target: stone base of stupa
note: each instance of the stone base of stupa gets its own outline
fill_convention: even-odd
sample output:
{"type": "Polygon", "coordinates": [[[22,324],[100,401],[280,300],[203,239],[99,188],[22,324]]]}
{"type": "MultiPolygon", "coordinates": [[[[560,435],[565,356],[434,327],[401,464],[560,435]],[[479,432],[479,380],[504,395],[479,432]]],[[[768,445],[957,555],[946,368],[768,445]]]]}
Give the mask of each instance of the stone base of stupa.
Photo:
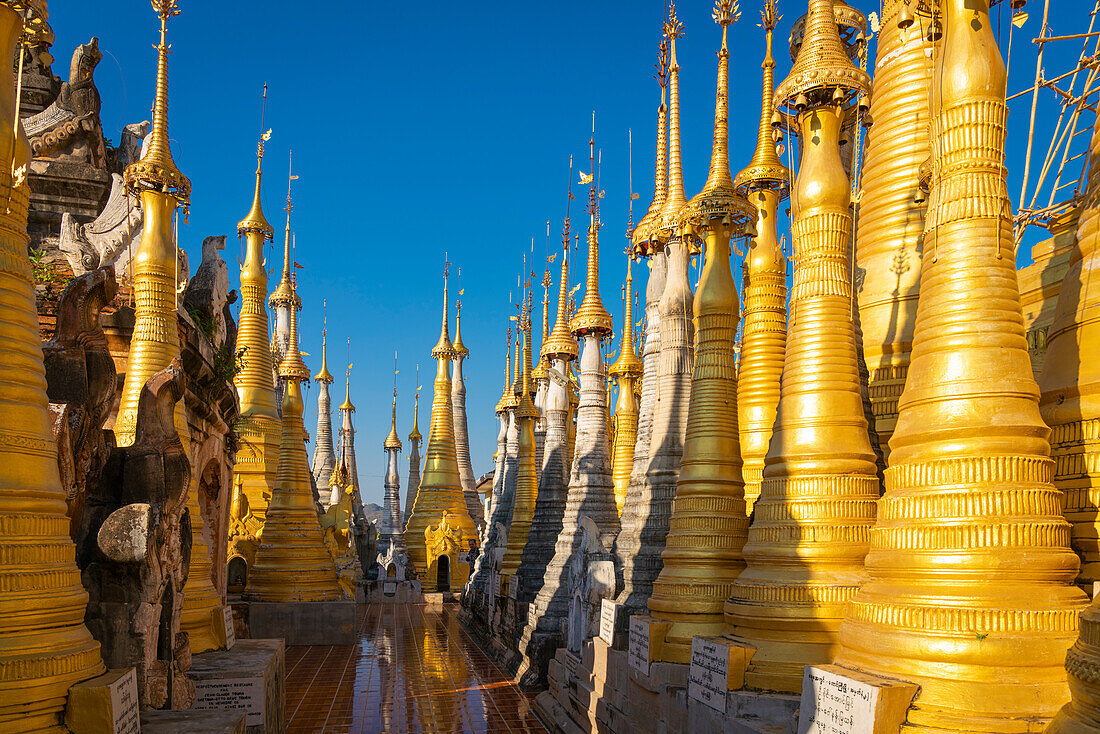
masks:
{"type": "Polygon", "coordinates": [[[195,684],[196,692],[193,710],[231,710],[246,715],[245,730],[246,734],[266,734],[283,732],[285,728],[286,691],[285,650],[284,640],[272,639],[240,639],[228,650],[208,652],[192,656],[192,665],[186,676],[195,684]]]}
{"type": "Polygon", "coordinates": [[[342,600],[319,602],[248,602],[248,627],[251,638],[282,638],[286,645],[353,645],[356,641],[356,602],[342,600]]]}
{"type": "Polygon", "coordinates": [[[564,648],[558,649],[548,668],[549,689],[536,698],[534,707],[541,720],[556,734],[575,734],[600,731],[615,734],[643,731],[657,731],[669,734],[685,734],[704,731],[725,734],[778,734],[796,731],[799,697],[794,695],[741,691],[727,691],[723,712],[687,696],[689,665],[657,662],[649,663],[647,674],[630,665],[628,651],[614,649],[599,637],[584,642],[580,656],[564,648]]]}
{"type": "Polygon", "coordinates": [[[529,604],[507,596],[496,597],[495,606],[494,622],[489,641],[489,650],[500,668],[508,675],[515,675],[523,658],[518,648],[517,643],[527,621],[529,604]]]}

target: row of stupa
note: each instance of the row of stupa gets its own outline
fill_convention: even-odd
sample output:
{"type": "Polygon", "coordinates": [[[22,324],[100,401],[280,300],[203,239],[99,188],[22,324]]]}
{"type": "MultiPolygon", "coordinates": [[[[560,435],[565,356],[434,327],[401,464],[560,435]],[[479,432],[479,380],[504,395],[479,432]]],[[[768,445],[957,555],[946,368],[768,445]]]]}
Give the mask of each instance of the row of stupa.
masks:
{"type": "Polygon", "coordinates": [[[1015,261],[1011,206],[1005,185],[1006,77],[985,0],[884,3],[874,79],[863,68],[868,30],[865,15],[839,0],[811,0],[791,36],[791,72],[776,86],[771,45],[778,14],[774,0],[763,3],[766,52],[757,144],[753,159],[735,177],[730,173],[727,29],[740,15],[735,2],[718,0],[713,17],[722,28],[710,174],[701,192],[688,200],[681,171],[678,41],[683,29],[670,5],[660,51],[656,178],[652,205],[631,233],[632,259],[649,261],[641,355],[636,352],[629,291],[619,359],[607,370],[602,347],[613,327],[598,291],[600,213],[594,182],[589,197],[588,264],[585,298],[570,314],[567,292],[570,221],[566,215],[557,316],[550,331],[545,296],[540,360],[532,367],[532,297],[526,292],[500,402],[496,468],[479,537],[466,522],[453,446],[446,322],[434,354],[439,360],[428,462],[405,535],[415,567],[432,582],[442,577],[419,545],[431,522],[454,523],[453,540],[480,544],[463,597],[463,618],[526,688],[547,688],[538,705],[549,721],[565,716],[586,730],[613,708],[636,726],[656,710],[635,703],[660,688],[651,676],[691,664],[693,644],[702,638],[741,651],[740,688],[763,696],[802,692],[809,666],[851,681],[908,685],[914,696],[903,721],[924,731],[1035,731],[1055,718],[1054,731],[1097,731],[1098,609],[1087,604],[1096,578],[1097,397],[1100,292],[1090,274],[1099,267],[1094,231],[1100,218],[1100,124],[1093,138],[1086,190],[1076,210],[1076,242],[1050,325],[1043,368],[1033,375],[1015,261]],[[790,196],[793,274],[780,243],[777,207],[790,196]],[[611,671],[626,664],[628,646],[643,658],[652,686],[611,671]],[[779,157],[785,131],[801,150],[796,174],[779,157]],[[736,240],[745,260],[740,302],[729,262],[736,240]],[[689,258],[704,255],[696,292],[688,280],[689,258]],[[609,376],[616,378],[616,411],[611,414],[609,376]],[[866,130],[865,160],[852,156],[866,130]]]}

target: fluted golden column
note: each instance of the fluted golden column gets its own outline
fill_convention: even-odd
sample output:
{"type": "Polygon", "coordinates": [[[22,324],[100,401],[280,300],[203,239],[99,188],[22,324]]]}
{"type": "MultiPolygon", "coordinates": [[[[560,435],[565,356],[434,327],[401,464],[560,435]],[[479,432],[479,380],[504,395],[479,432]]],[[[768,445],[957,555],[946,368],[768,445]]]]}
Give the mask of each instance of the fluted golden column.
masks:
{"type": "Polygon", "coordinates": [[[696,331],[695,357],[682,458],[668,534],[662,556],[663,565],[647,604],[653,617],[672,623],[660,652],[661,659],[677,663],[690,663],[692,635],[722,635],[727,629],[722,609],[734,581],[744,565],[741,553],[748,528],[743,493],[737,423],[735,359],[733,345],[738,319],[737,296],[730,266],[731,234],[741,235],[756,217],[755,208],[733,188],[728,156],[729,74],[728,27],[738,18],[734,0],[716,0],[713,16],[722,28],[710,174],[702,190],[684,207],[682,230],[685,237],[705,237],[705,262],[694,300],[696,331]]]}
{"type": "Polygon", "coordinates": [[[635,350],[633,324],[632,255],[628,259],[628,267],[625,288],[624,324],[619,358],[609,367],[609,376],[616,381],[617,392],[615,419],[615,431],[612,452],[612,467],[615,497],[618,514],[622,516],[630,481],[638,432],[639,404],[635,389],[637,381],[642,377],[643,365],[635,350]]]}
{"type": "MultiPolygon", "coordinates": [[[[272,374],[272,359],[268,341],[268,317],[265,305],[267,296],[267,276],[263,252],[264,243],[273,239],[273,228],[264,216],[261,203],[262,163],[267,132],[257,145],[257,163],[254,199],[249,213],[238,225],[238,234],[245,239],[245,252],[240,271],[242,297],[236,347],[244,350],[242,370],[233,378],[240,404],[240,418],[235,427],[239,439],[234,468],[234,486],[239,485],[254,516],[263,523],[276,480],[281,429],[272,374]]],[[[254,563],[254,558],[246,558],[249,564],[254,563]]],[[[230,547],[229,551],[232,555],[237,549],[230,547]]]]}
{"type": "MultiPolygon", "coordinates": [[[[134,442],[137,407],[141,391],[147,380],[181,355],[178,331],[176,292],[177,246],[172,218],[179,204],[188,205],[191,182],[178,169],[172,158],[167,127],[167,20],[178,13],[174,0],[158,0],[154,4],[161,18],[156,95],[147,152],[143,158],[127,167],[124,179],[129,192],[140,197],[144,213],[143,234],[132,264],[135,304],[135,324],[131,340],[127,368],[114,431],[118,446],[129,446],[134,442]]],[[[192,467],[192,484],[189,489],[186,506],[190,516],[192,539],[190,570],[185,587],[181,628],[188,633],[193,654],[217,648],[219,643],[215,625],[224,624],[219,607],[220,596],[213,586],[211,547],[213,539],[207,537],[205,518],[198,500],[198,482],[201,472],[192,467]]],[[[191,455],[190,432],[182,399],[175,408],[175,424],[186,452],[191,455]]]]}
{"type": "Polygon", "coordinates": [[[534,424],[539,414],[531,398],[531,336],[530,299],[526,298],[518,328],[523,333],[523,360],[521,369],[520,394],[514,413],[518,426],[518,444],[516,466],[516,483],[508,532],[506,549],[502,560],[501,575],[509,578],[508,584],[519,568],[524,548],[527,543],[538,495],[538,481],[535,452],[534,424]]]}
{"type": "Polygon", "coordinates": [[[767,0],[761,13],[766,43],[763,73],[761,112],[756,147],[752,162],[735,176],[735,185],[757,208],[756,233],[745,256],[743,287],[744,308],[737,391],[739,432],[746,511],[751,517],[753,504],[759,495],[765,456],[768,450],[780,394],[780,385],[786,345],[787,313],[786,259],[779,246],[777,227],[777,207],[789,194],[789,172],[779,159],[771,123],[773,112],[774,61],[772,55],[772,34],[779,17],[775,0],[767,0]]]}
{"type": "Polygon", "coordinates": [[[64,494],[58,473],[57,450],[51,429],[31,270],[27,254],[27,213],[29,190],[24,177],[32,154],[21,128],[13,132],[17,111],[12,64],[23,21],[9,3],[0,3],[0,49],[6,62],[0,65],[0,164],[0,340],[0,730],[7,732],[66,732],[62,724],[68,689],[74,684],[104,672],[98,645],[83,624],[88,599],[75,563],[64,494]]]}
{"type": "Polygon", "coordinates": [[[888,442],[897,420],[897,402],[903,389],[910,359],[921,270],[921,240],[924,230],[925,197],[919,193],[918,172],[930,155],[928,90],[932,77],[931,42],[926,39],[929,19],[914,24],[912,10],[904,14],[905,0],[886,0],[883,4],[881,30],[877,44],[877,61],[869,114],[874,123],[868,130],[864,165],[861,177],[861,199],[855,264],[864,277],[857,292],[864,357],[869,374],[868,390],[883,455],[889,457],[888,442]],[[913,23],[904,29],[899,24],[913,23]]]}
{"type": "Polygon", "coordinates": [[[311,477],[304,441],[302,384],[311,374],[301,358],[297,342],[297,308],[289,311],[289,340],[287,352],[279,366],[279,374],[285,385],[282,406],[282,427],[277,480],[269,506],[261,543],[257,551],[255,564],[249,575],[243,599],[262,602],[304,602],[333,601],[343,598],[332,559],[326,548],[312,492],[311,477]]]}
{"type": "MultiPolygon", "coordinates": [[[[453,429],[453,412],[451,398],[450,362],[453,349],[449,334],[446,274],[445,273],[443,319],[439,341],[432,351],[432,355],[437,361],[432,412],[423,474],[405,530],[405,540],[408,548],[410,564],[426,583],[424,576],[428,571],[425,531],[429,526],[438,526],[449,513],[448,522],[461,530],[463,553],[470,539],[477,543],[478,535],[472,519],[467,511],[459,474],[453,429]]],[[[450,570],[451,591],[460,591],[466,580],[450,570]]]]}
{"type": "Polygon", "coordinates": [[[847,603],[860,583],[878,492],[875,457],[869,442],[860,388],[850,274],[850,186],[840,155],[839,138],[844,115],[854,113],[855,97],[866,92],[870,80],[846,58],[833,17],[833,0],[810,0],[805,39],[789,76],[777,88],[773,103],[795,110],[804,152],[792,195],[792,236],[795,260],[788,336],[780,399],[753,522],[744,551],[746,568],[735,583],[725,611],[736,635],[757,648],[745,680],[750,687],[792,692],[801,690],[804,665],[830,663],[837,651],[837,634],[847,603]]]}
{"type": "Polygon", "coordinates": [[[944,35],[931,86],[933,164],[918,309],[909,371],[891,444],[890,464],[867,559],[867,579],[850,605],[841,633],[840,664],[917,683],[921,688],[907,719],[915,731],[1033,731],[1069,697],[1063,659],[1075,637],[1084,595],[1073,585],[1079,562],[1069,548],[1070,529],[1062,515],[1061,493],[1050,483],[1053,465],[1027,350],[1014,263],[1011,208],[1005,184],[1006,78],[985,0],[945,0],[941,3],[944,35]]]}

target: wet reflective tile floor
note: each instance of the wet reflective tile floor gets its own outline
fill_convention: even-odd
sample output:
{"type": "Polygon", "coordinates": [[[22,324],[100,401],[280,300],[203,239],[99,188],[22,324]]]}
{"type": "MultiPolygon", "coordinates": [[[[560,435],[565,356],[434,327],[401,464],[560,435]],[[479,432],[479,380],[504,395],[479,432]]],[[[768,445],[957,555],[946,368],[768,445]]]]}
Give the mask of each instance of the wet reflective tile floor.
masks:
{"type": "Polygon", "coordinates": [[[456,603],[432,608],[422,605],[370,605],[359,606],[358,622],[359,642],[352,646],[296,646],[286,648],[286,695],[288,734],[309,732],[400,733],[547,733],[530,706],[532,698],[522,693],[481,649],[458,623],[456,603]]]}

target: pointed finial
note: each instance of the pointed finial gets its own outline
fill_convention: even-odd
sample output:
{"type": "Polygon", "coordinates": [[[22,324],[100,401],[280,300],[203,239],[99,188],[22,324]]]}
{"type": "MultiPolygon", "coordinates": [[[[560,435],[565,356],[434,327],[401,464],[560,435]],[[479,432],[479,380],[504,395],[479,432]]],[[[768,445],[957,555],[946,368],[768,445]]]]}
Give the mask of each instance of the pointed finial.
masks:
{"type": "MultiPolygon", "coordinates": [[[[346,388],[345,401],[339,406],[339,410],[343,411],[354,412],[356,410],[350,399],[350,375],[352,368],[352,364],[349,358],[349,363],[346,370],[346,388]]],[[[350,337],[348,340],[348,349],[350,355],[350,337]]]]}
{"type": "Polygon", "coordinates": [[[413,428],[408,437],[410,441],[417,442],[423,438],[418,428],[418,415],[419,393],[421,387],[419,383],[419,363],[416,366],[416,387],[414,393],[414,415],[413,428]]]}
{"type": "Polygon", "coordinates": [[[293,270],[291,252],[292,245],[291,224],[291,215],[293,208],[291,189],[293,181],[299,179],[298,175],[293,174],[292,151],[288,152],[288,190],[285,207],[286,217],[282,276],[279,284],[269,297],[268,302],[270,306],[276,307],[281,305],[301,309],[301,302],[297,295],[294,287],[292,274],[293,270]]]}
{"type": "Polygon", "coordinates": [[[322,363],[319,371],[314,377],[314,381],[329,384],[334,383],[334,377],[329,371],[327,365],[327,299],[323,301],[323,308],[324,314],[323,319],[325,326],[322,332],[322,363]]]}
{"type": "Polygon", "coordinates": [[[573,159],[570,155],[567,183],[567,206],[562,235],[562,259],[556,320],[553,330],[543,344],[540,353],[550,359],[558,358],[570,361],[575,360],[579,354],[579,348],[568,327],[568,256],[570,241],[569,203],[574,198],[572,192],[572,179],[573,159]]]}
{"type": "Polygon", "coordinates": [[[750,164],[735,176],[735,187],[742,193],[764,189],[775,189],[781,200],[789,194],[790,172],[780,159],[776,146],[776,136],[778,132],[773,130],[771,121],[774,113],[773,96],[775,62],[772,56],[773,31],[778,21],[782,16],[777,13],[777,0],[766,0],[761,13],[761,26],[765,32],[765,57],[762,64],[763,74],[761,108],[755,152],[750,164]]]}
{"type": "Polygon", "coordinates": [[[457,359],[461,359],[469,356],[469,351],[462,342],[461,329],[461,319],[462,303],[461,298],[465,291],[461,286],[461,268],[459,267],[457,272],[458,282],[460,287],[456,301],[456,329],[455,338],[452,345],[453,358],[457,359]]]}
{"type": "Polygon", "coordinates": [[[628,254],[628,267],[624,289],[624,323],[619,358],[609,367],[609,375],[613,377],[621,375],[636,377],[641,375],[643,371],[643,364],[635,350],[633,320],[632,265],[633,258],[628,254]]]}
{"type": "MultiPolygon", "coordinates": [[[[755,221],[757,209],[735,190],[729,164],[729,53],[727,43],[728,27],[740,17],[739,9],[735,0],[716,0],[712,16],[722,29],[716,89],[711,160],[708,178],[701,191],[690,200],[681,212],[681,225],[685,232],[690,228],[704,227],[711,223],[728,221],[740,231],[744,231],[749,223],[755,221]]],[[[687,241],[692,252],[700,252],[697,236],[690,236],[687,241]]]]}
{"type": "Polygon", "coordinates": [[[242,236],[248,232],[258,232],[268,241],[273,240],[273,227],[266,219],[262,211],[261,198],[262,162],[265,150],[265,143],[270,140],[272,130],[263,131],[263,125],[266,109],[267,90],[268,86],[265,82],[263,89],[261,120],[261,131],[257,146],[257,168],[255,174],[255,187],[254,198],[251,209],[245,218],[238,223],[238,233],[242,236]]]}
{"type": "Polygon", "coordinates": [[[598,180],[599,170],[596,164],[594,139],[595,133],[595,115],[593,111],[593,127],[590,142],[590,174],[581,182],[589,184],[589,205],[590,223],[588,231],[588,271],[586,275],[586,292],[583,300],[570,322],[570,329],[574,336],[579,337],[594,333],[602,337],[610,334],[613,330],[613,323],[610,315],[602,303],[599,292],[599,249],[598,232],[600,228],[599,213],[599,200],[603,193],[598,191],[598,180]]]}
{"type": "Polygon", "coordinates": [[[669,129],[668,188],[660,213],[656,222],[655,241],[662,245],[678,233],[680,223],[680,211],[687,202],[683,179],[680,136],[679,75],[679,67],[676,55],[676,40],[683,36],[683,26],[676,15],[675,4],[670,0],[667,19],[664,25],[664,34],[669,43],[669,84],[670,96],[669,129]]]}
{"type": "Polygon", "coordinates": [[[438,359],[451,359],[454,353],[454,349],[449,334],[449,292],[448,283],[450,263],[445,252],[443,287],[443,313],[440,338],[436,345],[431,352],[432,357],[438,359]]]}
{"type": "Polygon", "coordinates": [[[662,210],[667,194],[667,116],[668,112],[665,99],[669,75],[669,40],[663,37],[659,46],[655,77],[660,87],[660,104],[658,110],[657,136],[655,164],[654,189],[650,205],[646,213],[634,229],[632,236],[632,242],[635,252],[641,256],[647,255],[654,238],[656,223],[662,210]]]}
{"type": "Polygon", "coordinates": [[[391,430],[384,443],[384,449],[401,451],[402,445],[397,434],[396,423],[396,411],[397,389],[396,385],[397,375],[399,371],[397,367],[397,352],[395,349],[394,358],[394,377],[393,398],[391,420],[391,430]]]}
{"type": "Polygon", "coordinates": [[[152,5],[160,19],[160,41],[158,47],[158,63],[152,127],[147,139],[148,145],[147,152],[141,159],[130,164],[125,171],[125,183],[130,194],[137,196],[142,191],[162,191],[174,197],[181,206],[188,207],[191,188],[191,181],[179,171],[172,157],[168,133],[167,114],[168,96],[167,63],[170,46],[167,42],[167,24],[169,19],[181,13],[175,0],[152,0],[152,5]]]}

